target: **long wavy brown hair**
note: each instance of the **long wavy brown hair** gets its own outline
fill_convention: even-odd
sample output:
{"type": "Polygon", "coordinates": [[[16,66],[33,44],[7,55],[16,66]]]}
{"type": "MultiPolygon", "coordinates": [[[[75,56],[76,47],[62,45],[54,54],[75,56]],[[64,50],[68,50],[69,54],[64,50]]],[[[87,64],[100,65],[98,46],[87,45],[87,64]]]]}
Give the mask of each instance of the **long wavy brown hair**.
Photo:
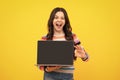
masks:
{"type": "MultiPolygon", "coordinates": [[[[52,40],[53,39],[54,31],[53,21],[56,13],[60,11],[63,12],[63,13],[65,17],[65,25],[63,26],[63,30],[65,34],[65,39],[68,40],[73,40],[72,30],[68,16],[68,15],[65,9],[63,8],[57,7],[53,9],[48,20],[48,24],[47,25],[48,27],[47,40],[52,40]]],[[[76,59],[76,58],[73,53],[74,59],[75,61],[76,59]]]]}

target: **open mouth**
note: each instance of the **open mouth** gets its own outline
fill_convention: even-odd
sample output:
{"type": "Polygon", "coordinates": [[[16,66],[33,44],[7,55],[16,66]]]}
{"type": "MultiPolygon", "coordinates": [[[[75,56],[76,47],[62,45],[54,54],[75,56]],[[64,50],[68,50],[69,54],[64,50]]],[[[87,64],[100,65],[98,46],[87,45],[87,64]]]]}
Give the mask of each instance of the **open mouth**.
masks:
{"type": "Polygon", "coordinates": [[[62,23],[58,22],[57,21],[56,25],[58,28],[62,27],[62,23]]]}

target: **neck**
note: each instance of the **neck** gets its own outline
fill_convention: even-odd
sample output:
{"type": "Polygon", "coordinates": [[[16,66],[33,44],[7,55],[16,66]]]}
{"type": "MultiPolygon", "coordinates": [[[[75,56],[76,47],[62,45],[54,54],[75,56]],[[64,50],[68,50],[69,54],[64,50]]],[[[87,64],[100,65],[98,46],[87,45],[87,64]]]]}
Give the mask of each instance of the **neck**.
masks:
{"type": "Polygon", "coordinates": [[[63,31],[59,31],[58,33],[58,31],[54,31],[54,36],[64,36],[64,32],[63,31]]]}

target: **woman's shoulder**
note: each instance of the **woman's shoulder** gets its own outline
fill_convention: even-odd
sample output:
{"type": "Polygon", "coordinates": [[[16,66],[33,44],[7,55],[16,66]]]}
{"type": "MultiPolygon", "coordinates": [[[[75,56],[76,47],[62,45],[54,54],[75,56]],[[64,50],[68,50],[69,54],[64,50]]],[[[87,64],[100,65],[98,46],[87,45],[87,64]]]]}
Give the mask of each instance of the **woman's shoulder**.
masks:
{"type": "Polygon", "coordinates": [[[41,38],[42,40],[46,40],[47,39],[47,35],[43,35],[41,38]]]}
{"type": "Polygon", "coordinates": [[[79,44],[77,45],[81,44],[81,42],[75,33],[72,33],[73,38],[76,45],[79,44]]]}
{"type": "Polygon", "coordinates": [[[76,39],[77,37],[78,36],[74,33],[72,33],[73,38],[76,39]]]}

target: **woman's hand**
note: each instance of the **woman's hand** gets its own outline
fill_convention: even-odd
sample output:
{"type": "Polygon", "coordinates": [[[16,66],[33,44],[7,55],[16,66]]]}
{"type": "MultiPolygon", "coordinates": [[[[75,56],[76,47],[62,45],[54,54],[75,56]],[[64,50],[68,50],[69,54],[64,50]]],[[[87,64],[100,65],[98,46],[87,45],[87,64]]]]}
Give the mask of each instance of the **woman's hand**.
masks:
{"type": "Polygon", "coordinates": [[[83,58],[87,57],[86,56],[84,48],[81,46],[77,45],[73,47],[75,47],[75,52],[74,52],[76,57],[83,58]]]}
{"type": "Polygon", "coordinates": [[[47,66],[45,70],[45,71],[50,72],[51,72],[60,68],[62,67],[60,66],[47,66]]]}

